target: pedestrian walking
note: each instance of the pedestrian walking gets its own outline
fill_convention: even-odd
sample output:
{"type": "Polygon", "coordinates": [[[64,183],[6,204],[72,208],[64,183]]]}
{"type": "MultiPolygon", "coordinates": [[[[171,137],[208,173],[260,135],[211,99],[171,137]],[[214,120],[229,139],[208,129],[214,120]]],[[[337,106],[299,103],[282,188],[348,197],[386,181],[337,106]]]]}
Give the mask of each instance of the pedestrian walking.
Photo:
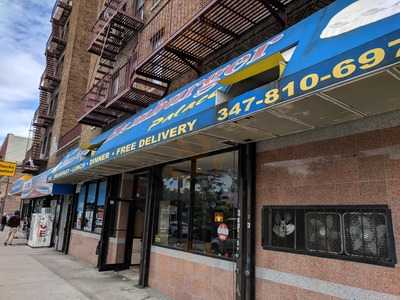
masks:
{"type": "Polygon", "coordinates": [[[15,211],[14,215],[10,217],[7,223],[9,230],[6,240],[4,242],[4,246],[11,245],[13,240],[14,239],[21,221],[20,218],[20,213],[19,211],[15,211]]]}
{"type": "Polygon", "coordinates": [[[1,219],[0,227],[0,231],[4,231],[4,229],[7,223],[7,215],[4,213],[1,219]]]}

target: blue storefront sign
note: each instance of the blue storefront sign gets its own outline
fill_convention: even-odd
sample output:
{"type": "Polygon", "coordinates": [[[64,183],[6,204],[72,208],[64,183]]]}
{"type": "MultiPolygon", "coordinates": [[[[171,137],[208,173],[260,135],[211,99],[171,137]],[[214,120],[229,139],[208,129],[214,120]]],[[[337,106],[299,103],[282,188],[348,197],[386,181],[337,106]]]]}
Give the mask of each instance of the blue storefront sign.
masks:
{"type": "Polygon", "coordinates": [[[396,1],[368,1],[368,5],[362,1],[339,0],[249,51],[187,85],[154,104],[98,137],[95,142],[102,142],[100,147],[86,156],[81,156],[71,164],[61,166],[48,177],[52,180],[66,176],[77,171],[89,169],[94,166],[164,142],[170,141],[228,121],[238,120],[276,105],[289,102],[324,89],[332,87],[393,65],[400,61],[400,8],[396,1]],[[219,104],[219,99],[229,92],[231,85],[274,67],[280,70],[280,78],[259,88],[247,92],[219,104]]]}
{"type": "Polygon", "coordinates": [[[23,184],[21,198],[24,199],[30,199],[48,196],[55,195],[59,195],[72,194],[74,191],[73,186],[68,184],[58,184],[48,183],[47,179],[49,175],[52,171],[52,169],[50,169],[38,175],[33,177],[27,181],[23,184]]]}
{"type": "Polygon", "coordinates": [[[10,190],[9,195],[21,195],[23,188],[24,185],[26,181],[30,180],[33,177],[30,175],[24,175],[15,181],[10,190]]]}

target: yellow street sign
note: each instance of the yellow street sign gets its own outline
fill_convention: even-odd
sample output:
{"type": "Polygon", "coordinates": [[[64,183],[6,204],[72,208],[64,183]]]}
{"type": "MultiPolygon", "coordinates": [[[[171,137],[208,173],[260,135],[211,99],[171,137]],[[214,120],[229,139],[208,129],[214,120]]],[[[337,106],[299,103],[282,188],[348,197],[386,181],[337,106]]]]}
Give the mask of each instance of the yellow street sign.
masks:
{"type": "Polygon", "coordinates": [[[16,170],[16,163],[4,161],[0,161],[0,176],[12,177],[15,176],[16,170]]]}

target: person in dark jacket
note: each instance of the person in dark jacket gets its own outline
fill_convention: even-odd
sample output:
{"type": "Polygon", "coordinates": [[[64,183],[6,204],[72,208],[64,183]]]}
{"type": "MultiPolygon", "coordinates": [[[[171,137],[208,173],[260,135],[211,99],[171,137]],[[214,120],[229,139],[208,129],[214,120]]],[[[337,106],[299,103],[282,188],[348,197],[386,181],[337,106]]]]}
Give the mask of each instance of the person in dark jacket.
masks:
{"type": "Polygon", "coordinates": [[[9,227],[9,231],[6,239],[4,243],[5,246],[10,245],[11,245],[16,233],[17,233],[17,230],[20,225],[21,220],[20,219],[20,213],[19,211],[15,211],[14,215],[10,217],[7,223],[7,224],[9,227]]]}
{"type": "Polygon", "coordinates": [[[7,215],[5,214],[4,213],[1,219],[0,227],[0,231],[4,231],[5,225],[6,227],[7,219],[7,215]]]}

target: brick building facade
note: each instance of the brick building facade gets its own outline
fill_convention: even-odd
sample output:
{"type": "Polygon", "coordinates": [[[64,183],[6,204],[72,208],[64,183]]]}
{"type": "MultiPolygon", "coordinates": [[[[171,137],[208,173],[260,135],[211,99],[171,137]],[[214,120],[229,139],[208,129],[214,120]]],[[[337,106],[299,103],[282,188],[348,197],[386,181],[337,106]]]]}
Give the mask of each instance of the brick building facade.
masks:
{"type": "Polygon", "coordinates": [[[23,172],[22,163],[25,157],[25,152],[29,148],[31,144],[31,140],[27,138],[14,135],[15,134],[8,134],[5,139],[0,149],[0,160],[17,163],[17,167],[15,176],[11,177],[6,177],[4,176],[0,177],[0,209],[2,209],[2,213],[11,214],[20,209],[21,204],[21,200],[20,195],[10,195],[12,185],[21,177],[24,175],[23,172]]]}
{"type": "Polygon", "coordinates": [[[394,22],[378,21],[360,37],[355,30],[348,30],[358,48],[352,49],[348,39],[318,50],[319,44],[328,44],[324,36],[329,20],[353,4],[349,0],[327,1],[185,1],[177,0],[145,1],[108,0],[98,2],[87,48],[92,55],[88,64],[89,74],[85,93],[81,99],[78,120],[83,127],[80,141],[81,151],[75,163],[64,162],[50,180],[59,184],[66,183],[77,184],[68,253],[98,267],[100,271],[130,269],[137,273],[139,286],[150,286],[175,299],[397,299],[400,294],[396,282],[400,280],[397,261],[399,233],[398,188],[399,108],[395,88],[399,79],[398,57],[393,50],[399,40],[390,35],[390,41],[373,40],[357,45],[359,41],[390,28],[396,33],[394,22]],[[253,102],[267,107],[247,114],[253,102]],[[253,59],[263,61],[251,71],[253,59]],[[337,81],[328,86],[318,87],[333,78],[337,81]],[[317,73],[328,64],[330,73],[317,73]],[[301,76],[286,83],[285,76],[296,76],[301,76]],[[185,132],[196,124],[198,131],[185,132]],[[265,54],[267,48],[277,52],[265,54]],[[155,130],[152,125],[164,123],[155,130]],[[280,102],[285,92],[288,98],[280,102]]]}
{"type": "Polygon", "coordinates": [[[26,153],[25,166],[25,171],[36,173],[41,170],[54,166],[63,155],[78,144],[81,130],[81,125],[77,123],[80,113],[80,100],[85,93],[89,75],[90,55],[87,51],[89,40],[89,33],[96,16],[97,1],[95,0],[73,2],[68,0],[59,0],[55,2],[50,21],[52,29],[46,47],[46,66],[39,85],[40,94],[39,105],[32,122],[32,148],[26,153]]]}

